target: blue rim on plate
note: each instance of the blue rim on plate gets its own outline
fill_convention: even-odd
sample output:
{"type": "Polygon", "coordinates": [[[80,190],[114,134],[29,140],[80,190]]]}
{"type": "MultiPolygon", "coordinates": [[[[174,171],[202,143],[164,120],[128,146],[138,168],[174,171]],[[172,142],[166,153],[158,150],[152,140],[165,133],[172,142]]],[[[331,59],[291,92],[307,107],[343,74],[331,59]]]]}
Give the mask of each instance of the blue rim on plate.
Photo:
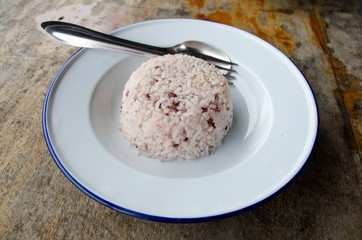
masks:
{"type": "MultiPolygon", "coordinates": [[[[319,114],[317,104],[315,103],[317,123],[315,136],[313,144],[308,156],[304,163],[297,173],[281,188],[262,200],[253,204],[235,211],[233,211],[217,215],[208,216],[193,218],[176,218],[159,216],[147,214],[140,212],[131,210],[113,203],[101,197],[84,186],[68,171],[62,162],[56,151],[49,134],[49,129],[47,116],[50,98],[52,91],[60,76],[67,66],[78,54],[82,53],[83,49],[81,48],[66,61],[54,77],[52,81],[45,97],[42,117],[43,131],[46,143],[50,153],[56,164],[67,178],[79,189],[87,195],[98,202],[106,206],[119,212],[127,214],[136,217],[154,221],[174,223],[188,223],[201,222],[223,218],[239,214],[243,212],[265,203],[265,202],[269,201],[289,186],[297,177],[305,166],[313,151],[316,140],[317,139],[319,122],[319,114]]],[[[315,100],[314,94],[307,80],[306,82],[315,100]]],[[[299,71],[302,74],[299,68],[288,58],[295,66],[299,71]]],[[[201,20],[193,20],[197,22],[201,20]]],[[[152,21],[158,21],[157,19],[152,21]]]]}

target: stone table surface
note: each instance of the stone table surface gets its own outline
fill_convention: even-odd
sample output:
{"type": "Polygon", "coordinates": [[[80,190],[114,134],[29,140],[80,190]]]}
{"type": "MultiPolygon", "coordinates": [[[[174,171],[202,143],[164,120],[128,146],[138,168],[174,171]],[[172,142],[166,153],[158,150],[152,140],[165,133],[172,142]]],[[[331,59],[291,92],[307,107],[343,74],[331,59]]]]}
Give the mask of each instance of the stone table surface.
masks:
{"type": "Polygon", "coordinates": [[[361,129],[362,29],[362,5],[360,0],[343,0],[339,1],[315,0],[304,1],[290,0],[159,0],[155,1],[135,0],[103,1],[99,0],[59,1],[23,0],[1,0],[0,5],[0,198],[0,239],[203,239],[362,239],[361,188],[361,129]],[[285,190],[267,203],[232,217],[201,223],[180,224],[160,223],[137,218],[111,210],[88,197],[70,183],[57,167],[48,151],[42,132],[42,109],[45,95],[51,81],[61,66],[78,48],[58,44],[42,32],[39,23],[48,20],[60,20],[78,24],[105,32],[130,24],[151,19],[180,17],[203,19],[231,25],[249,32],[267,41],[285,53],[301,70],[311,85],[319,108],[320,126],[314,152],[306,166],[294,182],[285,190]]]}

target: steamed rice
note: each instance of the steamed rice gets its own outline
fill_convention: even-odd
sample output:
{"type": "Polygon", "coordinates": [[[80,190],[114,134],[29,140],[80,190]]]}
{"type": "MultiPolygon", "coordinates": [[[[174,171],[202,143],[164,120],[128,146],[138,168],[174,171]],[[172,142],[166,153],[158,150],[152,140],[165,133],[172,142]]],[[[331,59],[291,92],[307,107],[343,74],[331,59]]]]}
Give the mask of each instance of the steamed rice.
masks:
{"type": "Polygon", "coordinates": [[[179,54],[175,55],[167,55],[154,58],[142,64],[131,76],[125,86],[123,94],[121,112],[121,130],[125,138],[135,145],[140,153],[149,157],[158,158],[163,161],[178,158],[193,159],[210,154],[222,143],[222,139],[226,135],[232,124],[232,102],[230,90],[226,79],[216,67],[201,59],[185,55],[179,54]]]}

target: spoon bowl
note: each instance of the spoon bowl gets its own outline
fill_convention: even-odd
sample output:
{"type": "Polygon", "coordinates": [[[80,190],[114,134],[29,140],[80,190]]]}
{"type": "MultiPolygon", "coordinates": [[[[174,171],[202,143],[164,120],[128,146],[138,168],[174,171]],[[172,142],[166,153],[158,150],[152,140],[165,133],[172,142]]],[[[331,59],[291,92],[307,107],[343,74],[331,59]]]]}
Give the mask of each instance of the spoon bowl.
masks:
{"type": "Polygon", "coordinates": [[[185,42],[178,44],[173,47],[173,50],[177,53],[183,53],[188,52],[193,54],[190,54],[196,56],[200,55],[207,56],[213,56],[208,59],[204,59],[215,65],[217,65],[220,70],[223,74],[227,74],[235,71],[231,69],[232,64],[231,63],[230,65],[231,61],[229,58],[224,52],[217,48],[203,42],[197,41],[185,41],[185,42]],[[221,61],[213,60],[214,59],[218,59],[223,61],[221,61]]]}

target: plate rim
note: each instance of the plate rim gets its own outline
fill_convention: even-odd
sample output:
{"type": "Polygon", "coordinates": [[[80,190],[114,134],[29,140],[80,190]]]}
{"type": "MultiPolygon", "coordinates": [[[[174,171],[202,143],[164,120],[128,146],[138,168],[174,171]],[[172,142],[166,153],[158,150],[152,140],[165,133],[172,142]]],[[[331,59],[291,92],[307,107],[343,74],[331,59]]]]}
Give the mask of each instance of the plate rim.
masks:
{"type": "Polygon", "coordinates": [[[311,93],[316,111],[316,116],[315,137],[308,155],[304,162],[300,168],[291,179],[275,192],[260,201],[248,206],[235,211],[229,212],[222,214],[203,217],[187,218],[178,218],[158,216],[139,212],[122,207],[104,199],[86,188],[71,175],[66,169],[59,158],[54,149],[49,135],[47,121],[47,113],[49,101],[52,92],[61,74],[71,61],[74,59],[86,49],[82,47],[70,56],[57,72],[52,80],[45,96],[43,108],[42,119],[43,134],[49,151],[53,159],[58,167],[68,180],[72,183],[81,191],[94,200],[114,210],[131,216],[158,222],[179,223],[191,223],[202,222],[224,218],[240,214],[256,207],[270,201],[286,189],[299,175],[304,169],[313,154],[319,134],[320,119],[319,115],[319,111],[314,92],[309,82],[303,73],[295,63],[286,55],[278,49],[269,43],[250,33],[238,28],[220,23],[205,20],[182,18],[166,18],[164,19],[158,19],[139,22],[124,26],[116,29],[110,32],[111,34],[125,28],[149,22],[178,21],[189,21],[208,22],[208,24],[214,24],[235,29],[251,35],[255,38],[260,40],[276,49],[281,54],[284,56],[293,64],[303,77],[311,93]]]}

